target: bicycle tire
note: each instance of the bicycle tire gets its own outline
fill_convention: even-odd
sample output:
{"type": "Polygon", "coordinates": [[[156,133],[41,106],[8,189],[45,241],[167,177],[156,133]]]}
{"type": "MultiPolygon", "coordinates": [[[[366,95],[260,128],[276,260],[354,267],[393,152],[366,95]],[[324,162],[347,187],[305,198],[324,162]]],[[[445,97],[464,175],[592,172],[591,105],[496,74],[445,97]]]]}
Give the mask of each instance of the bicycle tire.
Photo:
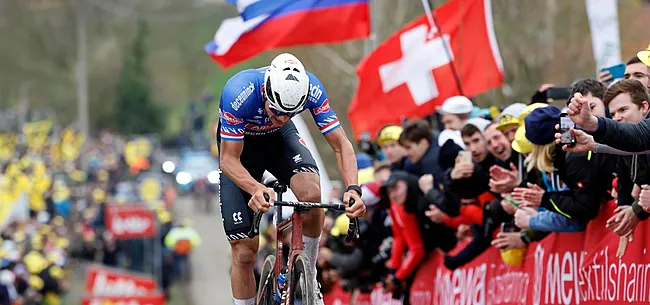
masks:
{"type": "Polygon", "coordinates": [[[299,254],[295,259],[292,270],[289,284],[290,286],[291,292],[288,296],[291,305],[295,304],[295,297],[298,293],[301,295],[302,305],[314,305],[314,297],[315,286],[314,288],[315,279],[311,271],[311,264],[305,254],[299,254]]]}
{"type": "Polygon", "coordinates": [[[271,277],[268,282],[265,290],[264,291],[266,279],[273,271],[275,265],[276,259],[274,255],[270,255],[266,257],[263,266],[260,276],[260,280],[258,284],[257,296],[258,304],[265,305],[275,305],[274,294],[275,281],[277,281],[277,277],[271,277]]]}

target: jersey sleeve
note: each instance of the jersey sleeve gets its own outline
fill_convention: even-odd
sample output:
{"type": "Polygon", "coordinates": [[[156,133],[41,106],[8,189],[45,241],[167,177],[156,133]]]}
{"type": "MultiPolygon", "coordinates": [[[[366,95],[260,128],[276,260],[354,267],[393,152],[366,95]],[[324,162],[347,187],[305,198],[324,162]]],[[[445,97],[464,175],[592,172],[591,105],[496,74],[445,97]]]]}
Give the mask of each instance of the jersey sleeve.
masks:
{"type": "Polygon", "coordinates": [[[330,106],[324,87],[318,79],[312,73],[308,73],[310,80],[310,87],[308,100],[306,104],[310,111],[321,133],[325,135],[340,127],[340,123],[338,117],[330,106]]]}
{"type": "Polygon", "coordinates": [[[240,142],[244,140],[245,124],[244,116],[246,99],[242,100],[241,94],[241,88],[245,87],[245,83],[241,75],[236,75],[227,82],[222,92],[219,108],[220,124],[220,134],[221,140],[240,142]]]}

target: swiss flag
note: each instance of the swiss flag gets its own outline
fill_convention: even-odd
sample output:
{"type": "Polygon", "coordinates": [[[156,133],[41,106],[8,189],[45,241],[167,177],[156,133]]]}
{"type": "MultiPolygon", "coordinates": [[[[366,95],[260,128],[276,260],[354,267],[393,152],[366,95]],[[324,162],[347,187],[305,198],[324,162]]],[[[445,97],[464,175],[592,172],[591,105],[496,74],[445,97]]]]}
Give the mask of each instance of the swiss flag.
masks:
{"type": "Polygon", "coordinates": [[[463,94],[470,97],[477,95],[499,86],[503,83],[503,66],[493,27],[490,0],[453,0],[436,9],[433,13],[439,27],[432,29],[426,15],[410,23],[389,38],[358,64],[357,69],[359,85],[348,112],[349,117],[357,139],[365,130],[375,136],[382,126],[392,123],[399,124],[402,118],[424,117],[430,115],[446,98],[461,94],[454,75],[453,65],[459,78],[463,94]]]}

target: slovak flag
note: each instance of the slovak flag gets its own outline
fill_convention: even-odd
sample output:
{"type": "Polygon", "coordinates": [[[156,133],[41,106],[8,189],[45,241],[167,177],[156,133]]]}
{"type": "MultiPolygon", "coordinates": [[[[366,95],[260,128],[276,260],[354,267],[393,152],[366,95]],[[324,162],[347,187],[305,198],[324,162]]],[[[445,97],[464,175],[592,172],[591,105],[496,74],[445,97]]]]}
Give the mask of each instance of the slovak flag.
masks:
{"type": "Polygon", "coordinates": [[[503,66],[493,27],[490,0],[452,0],[437,8],[433,14],[439,28],[432,27],[426,15],[417,19],[404,27],[390,37],[357,65],[359,84],[348,112],[349,117],[357,138],[365,131],[374,136],[383,125],[390,124],[401,124],[401,118],[419,118],[428,116],[449,97],[461,94],[460,85],[465,96],[472,97],[499,86],[503,83],[503,66]],[[458,78],[457,83],[454,67],[458,78]]]}
{"type": "Polygon", "coordinates": [[[368,0],[227,0],[228,3],[237,5],[240,16],[224,20],[215,34],[214,39],[206,44],[205,51],[220,65],[225,69],[270,49],[300,45],[341,42],[347,40],[365,38],[369,36],[370,29],[368,0]]]}

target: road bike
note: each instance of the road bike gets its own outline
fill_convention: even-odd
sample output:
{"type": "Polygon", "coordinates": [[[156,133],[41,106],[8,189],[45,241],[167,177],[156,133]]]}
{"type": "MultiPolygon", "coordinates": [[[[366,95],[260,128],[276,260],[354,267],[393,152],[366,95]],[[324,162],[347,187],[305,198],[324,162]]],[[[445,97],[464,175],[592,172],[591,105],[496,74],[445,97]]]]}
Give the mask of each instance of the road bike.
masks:
{"type": "MultiPolygon", "coordinates": [[[[315,286],[315,276],[312,272],[310,261],[304,253],[302,238],[302,224],[303,214],[314,208],[323,208],[344,211],[346,207],[344,203],[318,203],[291,201],[282,201],[282,195],[287,191],[287,187],[276,180],[266,185],[272,187],[277,195],[277,199],[274,203],[276,210],[275,224],[276,228],[276,255],[270,255],[265,259],[261,273],[257,294],[257,305],[313,305],[315,286]],[[288,258],[288,266],[283,266],[282,258],[284,254],[282,244],[284,231],[292,228],[291,237],[291,247],[288,258]],[[282,207],[294,207],[294,212],[290,218],[282,220],[282,207]],[[282,271],[285,278],[285,284],[280,287],[279,280],[282,271]]],[[[359,220],[355,218],[350,220],[350,224],[346,238],[348,242],[359,238],[359,220]]],[[[254,223],[248,235],[251,239],[259,234],[259,225],[264,212],[258,211],[255,216],[254,223]]],[[[354,205],[354,200],[350,199],[350,206],[354,205]]]]}

